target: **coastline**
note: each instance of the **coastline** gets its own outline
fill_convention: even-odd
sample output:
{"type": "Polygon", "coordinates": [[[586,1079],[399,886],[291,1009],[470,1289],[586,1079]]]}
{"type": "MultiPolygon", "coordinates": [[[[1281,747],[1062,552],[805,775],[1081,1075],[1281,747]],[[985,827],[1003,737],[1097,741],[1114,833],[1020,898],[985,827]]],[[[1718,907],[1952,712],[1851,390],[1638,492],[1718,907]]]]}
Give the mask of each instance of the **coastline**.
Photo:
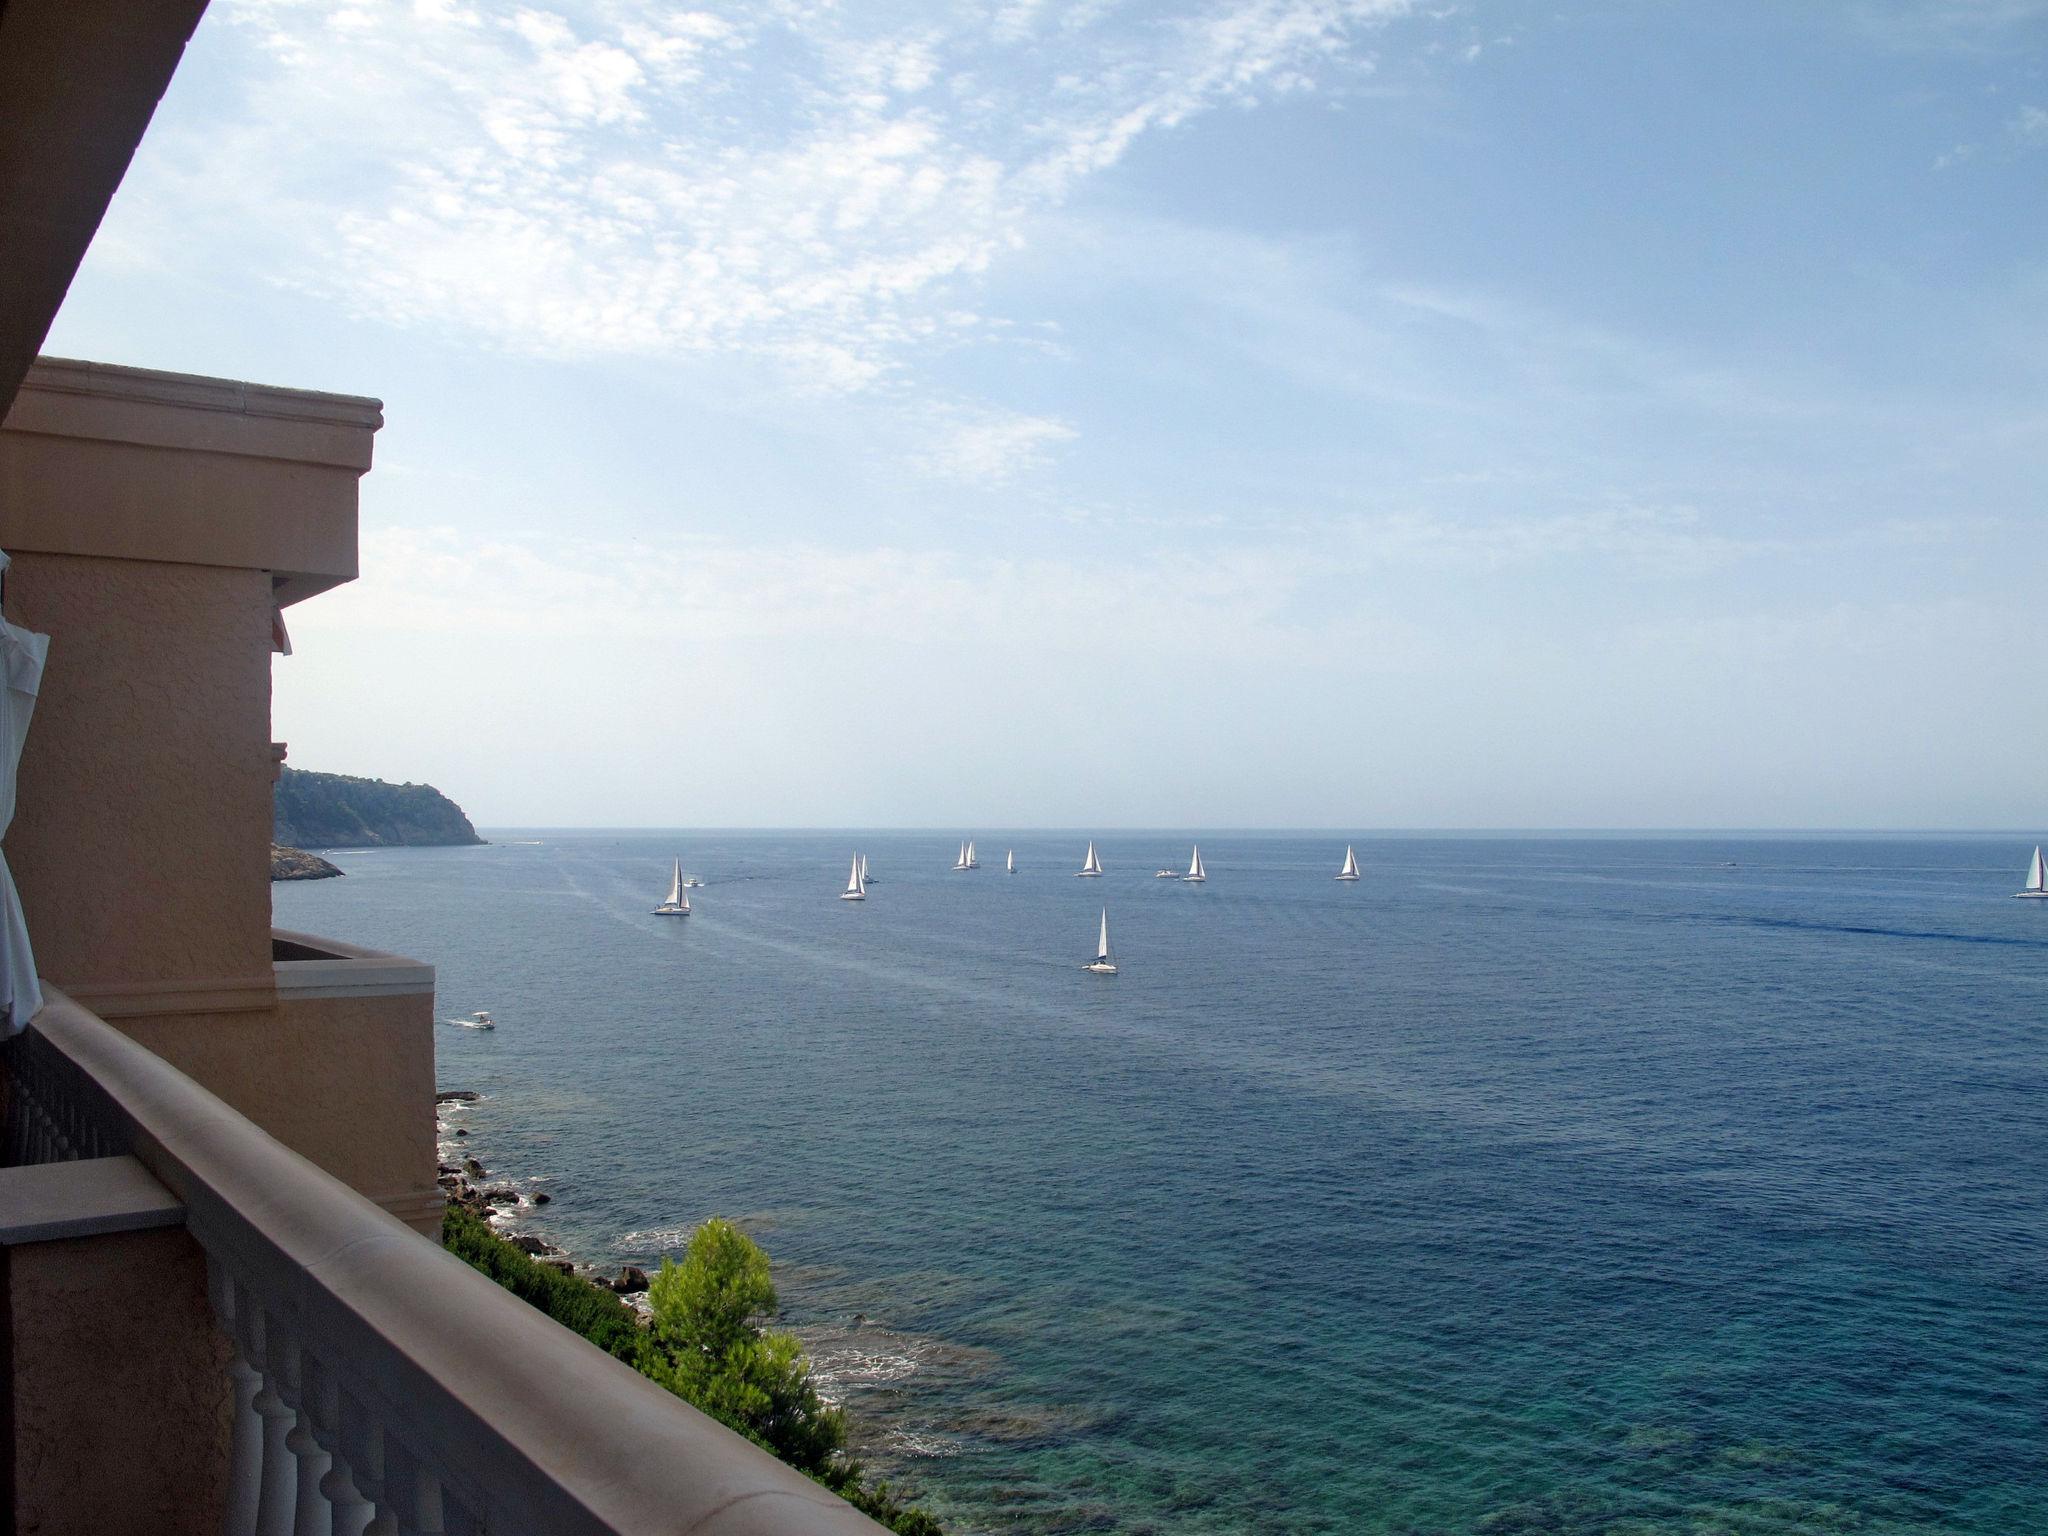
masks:
{"type": "MultiPolygon", "coordinates": [[[[950,1414],[933,1395],[911,1393],[912,1380],[929,1381],[939,1397],[994,1376],[997,1361],[988,1351],[895,1329],[870,1313],[886,1300],[881,1283],[851,1284],[839,1269],[775,1265],[781,1304],[773,1323],[797,1335],[822,1398],[850,1412],[849,1452],[909,1501],[944,1509],[949,1528],[963,1513],[934,1496],[926,1475],[932,1462],[1005,1442],[1041,1439],[1052,1426],[1035,1415],[988,1411],[950,1414]]],[[[435,1094],[438,1181],[449,1203],[482,1221],[493,1234],[544,1267],[610,1292],[646,1325],[651,1319],[648,1289],[661,1255],[678,1257],[695,1224],[624,1232],[621,1238],[641,1240],[651,1264],[636,1263],[615,1253],[597,1260],[584,1257],[541,1230],[559,1199],[540,1185],[561,1175],[522,1173],[488,1165],[468,1147],[473,1137],[489,1140],[491,1095],[464,1089],[442,1089],[435,1094]]],[[[773,1223],[741,1217],[735,1224],[755,1235],[773,1223]]]]}

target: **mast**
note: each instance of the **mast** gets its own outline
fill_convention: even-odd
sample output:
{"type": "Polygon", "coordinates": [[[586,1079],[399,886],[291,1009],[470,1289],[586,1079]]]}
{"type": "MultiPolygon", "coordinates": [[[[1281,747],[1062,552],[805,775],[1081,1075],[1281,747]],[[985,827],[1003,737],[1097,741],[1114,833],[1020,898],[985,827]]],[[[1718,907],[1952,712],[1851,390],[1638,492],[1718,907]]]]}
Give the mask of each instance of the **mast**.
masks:
{"type": "Polygon", "coordinates": [[[2037,845],[2033,855],[2026,888],[2030,891],[2039,892],[2048,891],[2048,862],[2044,862],[2044,857],[2041,847],[2037,845]]]}
{"type": "Polygon", "coordinates": [[[1188,874],[1189,878],[1200,880],[1205,878],[1199,852],[1199,845],[1195,844],[1193,848],[1188,874]]]}
{"type": "Polygon", "coordinates": [[[1102,912],[1097,958],[1098,962],[1111,960],[1111,950],[1106,905],[1102,912]]]}
{"type": "Polygon", "coordinates": [[[683,901],[682,880],[679,857],[674,863],[671,890],[667,898],[667,905],[674,906],[683,901]]]}

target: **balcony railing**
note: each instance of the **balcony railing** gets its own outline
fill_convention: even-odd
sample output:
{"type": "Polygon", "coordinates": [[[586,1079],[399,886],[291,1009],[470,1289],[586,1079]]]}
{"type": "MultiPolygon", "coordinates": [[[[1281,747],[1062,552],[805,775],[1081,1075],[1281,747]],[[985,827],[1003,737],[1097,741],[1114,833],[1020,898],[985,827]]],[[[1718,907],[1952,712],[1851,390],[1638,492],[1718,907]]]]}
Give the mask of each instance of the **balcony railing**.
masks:
{"type": "Polygon", "coordinates": [[[228,1536],[621,1536],[625,1533],[702,1533],[706,1536],[875,1536],[880,1528],[838,1499],[522,1302],[293,1152],[151,1052],[52,988],[42,1014],[9,1050],[9,1149],[24,1163],[131,1153],[184,1205],[186,1226],[207,1254],[212,1304],[233,1347],[234,1422],[228,1536]]]}

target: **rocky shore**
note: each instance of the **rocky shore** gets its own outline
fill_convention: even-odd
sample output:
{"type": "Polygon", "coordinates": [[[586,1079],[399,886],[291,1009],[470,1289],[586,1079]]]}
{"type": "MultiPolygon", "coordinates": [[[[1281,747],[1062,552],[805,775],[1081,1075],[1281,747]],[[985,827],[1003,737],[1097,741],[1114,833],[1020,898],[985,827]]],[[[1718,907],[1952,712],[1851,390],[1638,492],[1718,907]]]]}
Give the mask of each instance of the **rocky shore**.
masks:
{"type": "Polygon", "coordinates": [[[271,847],[271,881],[319,879],[341,877],[345,872],[328,861],[302,849],[273,843],[271,847]]]}
{"type": "MultiPolygon", "coordinates": [[[[651,1277],[639,1266],[625,1265],[613,1276],[594,1265],[577,1262],[565,1251],[533,1233],[518,1231],[517,1218],[521,1210],[549,1205],[553,1198],[545,1191],[533,1191],[525,1195],[508,1183],[493,1182],[490,1171],[474,1156],[438,1163],[438,1181],[450,1206],[460,1207],[491,1226],[508,1244],[550,1268],[610,1290],[621,1297],[639,1298],[647,1292],[651,1277]]],[[[481,1095],[464,1089],[436,1093],[437,1120],[444,1106],[476,1103],[481,1095]]],[[[442,1145],[468,1137],[466,1127],[449,1128],[444,1121],[436,1126],[442,1145]]]]}

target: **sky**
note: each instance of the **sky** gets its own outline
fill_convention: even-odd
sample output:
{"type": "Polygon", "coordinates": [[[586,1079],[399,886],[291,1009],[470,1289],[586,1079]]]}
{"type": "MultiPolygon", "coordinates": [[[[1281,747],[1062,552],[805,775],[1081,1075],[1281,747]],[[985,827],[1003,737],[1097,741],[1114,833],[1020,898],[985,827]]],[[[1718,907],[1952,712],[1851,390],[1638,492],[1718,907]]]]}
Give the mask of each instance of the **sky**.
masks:
{"type": "Polygon", "coordinates": [[[475,0],[214,0],[48,339],[49,353],[379,397],[387,417],[361,497],[361,580],[289,611],[296,654],[275,663],[274,730],[297,766],[437,784],[484,826],[1998,828],[2048,831],[2048,511],[2048,0],[1414,0],[677,6],[634,0],[490,6],[475,0]]]}

